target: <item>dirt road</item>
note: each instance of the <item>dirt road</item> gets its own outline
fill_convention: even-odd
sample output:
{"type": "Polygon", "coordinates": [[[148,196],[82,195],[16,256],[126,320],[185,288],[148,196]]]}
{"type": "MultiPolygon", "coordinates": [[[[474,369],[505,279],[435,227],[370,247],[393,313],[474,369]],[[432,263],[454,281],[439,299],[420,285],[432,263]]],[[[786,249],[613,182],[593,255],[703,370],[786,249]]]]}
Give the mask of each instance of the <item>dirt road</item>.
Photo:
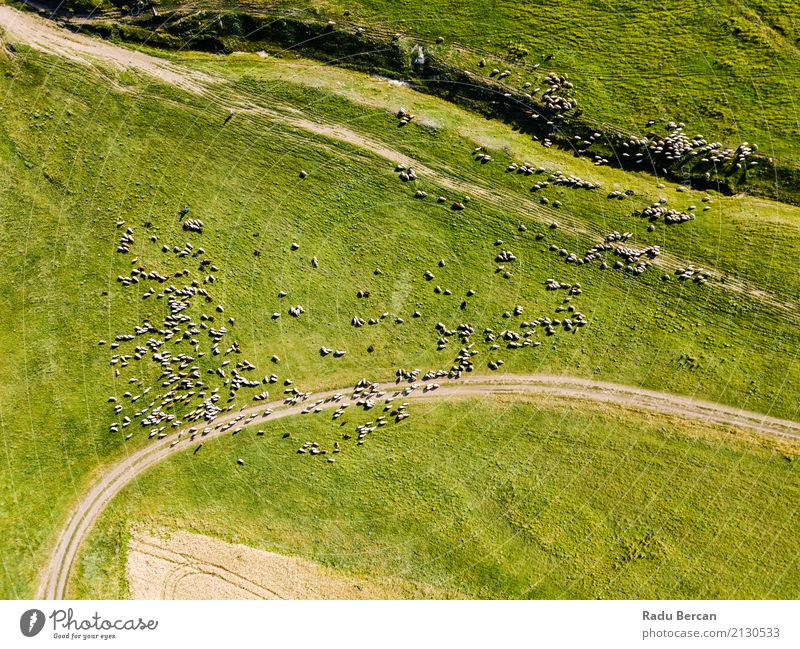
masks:
{"type": "MultiPolygon", "coordinates": [[[[491,394],[532,395],[555,396],[577,401],[595,401],[616,404],[624,408],[661,413],[754,431],[763,434],[800,439],[800,424],[704,401],[609,383],[561,376],[539,375],[510,375],[498,378],[478,377],[455,381],[445,381],[438,389],[425,392],[420,388],[403,398],[411,400],[472,397],[491,394]]],[[[40,579],[36,598],[59,599],[65,598],[70,571],[81,546],[108,502],[142,473],[175,452],[195,446],[199,442],[188,442],[187,430],[183,429],[129,455],[101,472],[96,482],[69,515],[59,536],[53,553],[40,579]]],[[[229,422],[238,415],[261,414],[273,410],[265,421],[296,415],[307,406],[307,402],[293,406],[285,406],[281,400],[229,413],[215,421],[215,427],[229,422]]],[[[338,393],[349,395],[351,388],[315,393],[312,400],[331,398],[338,393]]],[[[380,386],[388,395],[398,393],[406,384],[387,383],[380,386]]],[[[201,439],[205,441],[227,433],[218,427],[201,439]]],[[[351,400],[346,396],[341,401],[322,404],[325,409],[335,408],[351,400]]]]}
{"type": "Polygon", "coordinates": [[[53,23],[30,13],[20,11],[6,5],[0,5],[0,26],[4,31],[6,40],[19,40],[40,51],[85,65],[100,64],[116,66],[122,69],[140,70],[169,84],[183,88],[191,92],[200,93],[211,80],[207,75],[178,68],[167,61],[130,49],[117,46],[99,39],[91,38],[59,28],[53,23]]]}

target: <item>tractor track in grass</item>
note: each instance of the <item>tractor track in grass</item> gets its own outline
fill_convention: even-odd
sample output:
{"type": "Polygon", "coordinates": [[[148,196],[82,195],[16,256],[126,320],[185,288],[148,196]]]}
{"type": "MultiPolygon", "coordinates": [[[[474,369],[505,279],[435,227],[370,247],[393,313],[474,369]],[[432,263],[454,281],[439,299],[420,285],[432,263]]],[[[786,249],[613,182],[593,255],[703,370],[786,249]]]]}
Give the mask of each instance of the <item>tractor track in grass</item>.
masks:
{"type": "MultiPolygon", "coordinates": [[[[437,390],[415,390],[403,398],[411,400],[423,400],[504,395],[557,397],[577,401],[593,401],[613,404],[623,408],[669,415],[752,431],[761,434],[800,440],[800,423],[794,422],[687,397],[605,382],[563,376],[541,375],[507,375],[494,378],[483,376],[459,380],[445,380],[437,390]]],[[[140,475],[172,454],[197,445],[189,441],[186,427],[107,466],[77,505],[70,512],[60,532],[53,551],[41,576],[36,595],[37,599],[62,599],[67,596],[70,573],[83,544],[110,500],[140,475]]],[[[212,431],[199,439],[206,441],[225,434],[221,427],[239,415],[260,414],[263,422],[300,414],[308,403],[288,406],[280,400],[236,410],[218,418],[212,431]],[[264,420],[266,410],[274,411],[264,420]]],[[[392,382],[378,385],[388,396],[400,393],[407,384],[392,382]]],[[[314,394],[314,399],[330,399],[337,394],[347,394],[352,390],[348,387],[314,394]]],[[[328,401],[321,406],[325,411],[352,401],[346,396],[338,401],[328,401]]]]}

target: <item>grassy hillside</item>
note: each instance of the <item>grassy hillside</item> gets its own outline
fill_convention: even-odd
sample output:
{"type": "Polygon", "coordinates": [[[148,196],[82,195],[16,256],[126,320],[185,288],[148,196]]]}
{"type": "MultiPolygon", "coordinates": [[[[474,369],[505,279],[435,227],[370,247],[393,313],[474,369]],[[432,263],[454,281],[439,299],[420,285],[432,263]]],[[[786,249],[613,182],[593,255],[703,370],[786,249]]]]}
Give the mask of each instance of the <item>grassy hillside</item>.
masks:
{"type": "MultiPolygon", "coordinates": [[[[523,94],[544,87],[547,73],[568,74],[579,107],[568,122],[592,129],[644,136],[651,132],[649,120],[657,121],[651,131],[662,136],[667,122],[685,122],[688,135],[701,134],[734,149],[742,142],[755,143],[764,156],[746,179],[707,165],[695,174],[701,182],[705,171],[734,187],[747,186],[797,202],[800,124],[795,98],[800,92],[800,80],[796,72],[800,63],[800,9],[789,0],[763,0],[745,5],[731,0],[684,0],[676,5],[660,7],[638,0],[607,5],[590,2],[455,2],[444,0],[423,3],[365,0],[357,3],[326,0],[218,2],[158,0],[159,17],[146,10],[132,18],[127,2],[91,2],[110,12],[81,27],[109,36],[177,48],[281,51],[286,49],[310,52],[338,64],[390,69],[402,76],[437,77],[436,91],[463,98],[470,96],[470,85],[487,82],[496,94],[482,103],[483,110],[496,110],[506,90],[514,95],[507,112],[514,112],[514,102],[528,103],[523,94]],[[413,71],[408,51],[415,42],[424,45],[428,63],[413,71]],[[344,36],[358,29],[375,38],[362,48],[344,36]],[[404,47],[391,42],[394,33],[403,35],[404,47]],[[767,163],[767,157],[777,160],[777,173],[767,163]],[[504,69],[510,74],[494,85],[504,69]]],[[[623,165],[618,141],[616,155],[601,141],[592,146],[593,153],[623,165]]],[[[691,158],[670,170],[678,177],[691,158]]],[[[653,166],[659,172],[668,165],[663,159],[653,166]]],[[[86,3],[72,4],[86,12],[86,3]]]]}
{"type": "MultiPolygon", "coordinates": [[[[488,57],[487,72],[495,67],[491,57],[516,64],[506,81],[515,86],[526,80],[532,66],[552,54],[544,67],[569,74],[578,89],[582,107],[594,118],[640,132],[649,119],[685,121],[692,131],[734,143],[747,140],[757,143],[772,155],[800,163],[796,142],[800,134],[797,107],[787,100],[800,94],[800,80],[796,72],[800,63],[800,7],[786,0],[764,0],[746,5],[728,0],[684,0],[676,5],[655,7],[650,3],[632,0],[611,5],[585,1],[565,3],[552,0],[537,2],[492,1],[467,3],[444,0],[423,3],[365,0],[355,3],[310,0],[308,10],[385,31],[400,31],[432,41],[441,36],[456,50],[453,55],[475,64],[460,48],[488,57]]],[[[296,8],[298,3],[258,1],[231,4],[236,8],[249,6],[271,10],[296,8]]],[[[225,9],[225,2],[205,5],[215,9],[225,9]]]]}
{"type": "MultiPolygon", "coordinates": [[[[129,526],[192,530],[276,552],[310,558],[348,573],[397,577],[479,598],[793,598],[798,590],[796,529],[800,491],[799,463],[713,428],[603,407],[586,410],[564,402],[488,399],[412,405],[410,419],[369,434],[363,447],[345,447],[332,465],[322,457],[286,456],[307,439],[329,449],[343,430],[325,414],[279,420],[263,426],[267,434],[258,438],[252,429],[205,446],[200,454],[176,454],[116,498],[89,541],[72,588],[74,596],[124,597],[125,545],[129,526]]],[[[348,413],[346,430],[375,416],[360,411],[348,413]]]]}
{"type": "MultiPolygon", "coordinates": [[[[449,368],[460,347],[455,337],[438,352],[436,324],[471,323],[476,329],[477,371],[488,372],[489,345],[480,334],[486,326],[500,331],[540,317],[564,317],[566,291],[545,291],[546,278],[583,286],[571,303],[590,323],[578,333],[535,334],[542,346],[497,352],[507,372],[551,372],[597,377],[702,397],[790,418],[797,417],[800,279],[790,262],[798,255],[798,209],[753,199],[711,196],[711,211],[702,212],[702,194],[657,187],[652,177],[603,168],[533,144],[528,138],[436,99],[350,73],[296,60],[291,66],[244,56],[227,66],[209,56],[173,56],[185,66],[224,77],[202,96],[162,85],[142,75],[97,64],[90,68],[37,53],[17,42],[0,59],[0,172],[6,181],[0,190],[0,307],[5,370],[0,374],[0,428],[5,456],[0,478],[7,488],[0,497],[0,596],[23,597],[33,594],[36,575],[66,513],[101,465],[147,443],[149,427],[137,423],[111,432],[110,425],[137,410],[125,391],[162,393],[161,367],[150,358],[110,366],[113,353],[133,355],[136,342],[122,341],[116,352],[108,344],[146,320],[157,327],[164,322],[168,297],[143,297],[150,289],[197,284],[208,289],[212,302],[193,301],[186,313],[198,321],[208,312],[231,331],[221,349],[237,340],[257,379],[275,371],[281,383],[240,391],[235,404],[251,403],[252,395],[265,387],[278,397],[287,378],[304,391],[350,384],[361,377],[389,378],[397,367],[449,368]],[[661,245],[660,261],[639,277],[613,268],[615,256],[605,253],[611,267],[567,264],[557,250],[583,253],[613,230],[632,232],[631,246],[661,245]],[[696,203],[697,219],[670,227],[631,215],[662,196],[681,211],[696,203]],[[600,190],[587,191],[552,185],[532,195],[531,185],[558,171],[602,184],[600,190]],[[691,262],[708,269],[713,278],[705,285],[675,280],[675,270],[691,262]],[[401,183],[391,161],[404,154],[419,162],[417,182],[401,183]],[[164,285],[147,279],[126,287],[116,280],[141,267],[168,277],[164,285]],[[528,159],[547,171],[530,177],[503,172],[508,161],[528,159]],[[204,225],[203,234],[183,231],[178,213],[185,204],[204,225]],[[496,256],[502,248],[514,251],[508,278],[497,272],[496,256]],[[398,103],[419,114],[406,128],[398,128],[398,103]],[[477,141],[496,158],[483,165],[470,155],[477,141]],[[136,236],[128,254],[116,252],[128,226],[136,236]],[[377,325],[351,326],[352,317],[377,318],[388,313],[377,325]],[[348,352],[341,358],[319,356],[322,345],[348,352]],[[612,189],[634,190],[624,201],[605,198],[612,189]],[[324,136],[302,127],[301,119],[329,129],[324,136]],[[202,256],[176,254],[188,241],[202,256]],[[450,208],[467,194],[472,198],[461,212],[450,208]],[[288,314],[290,304],[306,310],[298,319],[288,314]],[[117,418],[108,397],[125,406],[117,418]],[[519,304],[524,315],[505,318],[519,304]],[[223,125],[231,105],[238,111],[223,125]]],[[[195,364],[210,386],[222,387],[222,380],[208,375],[222,364],[202,331],[195,364]]],[[[173,354],[192,352],[192,342],[164,342],[173,354]]]]}

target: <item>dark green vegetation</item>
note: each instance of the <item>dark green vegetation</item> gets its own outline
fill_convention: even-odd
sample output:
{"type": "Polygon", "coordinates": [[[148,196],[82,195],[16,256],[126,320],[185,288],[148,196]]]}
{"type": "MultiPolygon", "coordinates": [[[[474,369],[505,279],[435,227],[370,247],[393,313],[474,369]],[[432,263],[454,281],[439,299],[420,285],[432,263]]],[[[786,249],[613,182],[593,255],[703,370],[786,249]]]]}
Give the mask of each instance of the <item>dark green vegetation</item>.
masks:
{"type": "MultiPolygon", "coordinates": [[[[200,97],[132,72],[73,64],[36,53],[17,42],[0,59],[0,261],[0,339],[4,368],[0,375],[0,430],[6,460],[0,469],[1,595],[31,596],[38,571],[70,506],[79,498],[101,465],[147,443],[147,431],[137,425],[112,434],[110,394],[121,398],[131,375],[158,386],[154,364],[134,363],[117,379],[99,339],[111,340],[148,318],[163,319],[164,301],[141,299],[149,285],[122,287],[115,281],[138,264],[171,275],[187,267],[191,279],[203,280],[196,261],[161,252],[161,244],[202,246],[220,270],[211,292],[236,321],[231,334],[262,375],[273,371],[305,390],[348,385],[360,378],[388,379],[397,367],[448,368],[459,348],[455,340],[438,353],[436,322],[503,329],[543,315],[554,317],[566,294],[544,291],[546,278],[583,285],[583,293],[572,301],[590,322],[577,334],[539,335],[542,347],[502,351],[506,372],[552,372],[596,377],[699,397],[797,419],[800,278],[797,273],[800,219],[796,208],[748,198],[712,196],[711,211],[701,212],[703,194],[656,188],[654,178],[591,165],[431,97],[304,60],[262,62],[256,57],[171,56],[189,67],[229,77],[200,97]],[[581,254],[612,230],[633,232],[630,246],[662,245],[660,262],[639,277],[593,264],[570,266],[549,245],[581,254]],[[664,195],[679,210],[697,204],[697,220],[648,232],[648,222],[631,214],[664,195]],[[530,185],[555,170],[603,184],[600,191],[550,187],[533,196],[530,185]],[[690,262],[706,267],[715,278],[704,286],[659,278],[690,262]],[[402,184],[393,170],[395,153],[419,160],[417,183],[402,184]],[[206,225],[203,235],[182,232],[177,215],[183,204],[206,225]],[[119,218],[135,230],[136,242],[129,255],[117,254],[119,218]],[[547,168],[546,174],[528,177],[503,172],[512,159],[547,168]],[[498,249],[511,249],[517,257],[509,280],[495,272],[498,249]],[[469,155],[476,143],[485,145],[496,160],[483,166],[469,155]],[[350,318],[377,316],[390,313],[379,325],[353,328],[350,318]],[[419,116],[400,129],[394,113],[401,104],[419,116]],[[348,351],[344,358],[319,357],[322,345],[348,351]],[[623,201],[605,198],[612,188],[635,192],[623,201]],[[306,312],[297,320],[286,315],[289,304],[302,304],[306,312]],[[474,199],[459,213],[449,207],[467,193],[474,199]],[[520,304],[524,315],[511,321],[502,315],[520,304]],[[459,306],[469,288],[477,291],[463,311],[459,306]],[[325,134],[300,127],[299,115],[325,134]],[[223,121],[233,104],[238,112],[224,128],[223,121]],[[453,291],[452,297],[434,293],[436,284],[453,291]],[[413,199],[417,187],[430,195],[424,200],[413,199]],[[369,300],[357,299],[358,290],[370,290],[369,300]],[[429,283],[422,276],[427,269],[437,276],[429,283]]],[[[287,476],[298,466],[291,451],[272,455],[287,476]]],[[[751,581],[745,591],[754,596],[777,594],[751,581]]],[[[577,594],[561,584],[536,593],[577,594]]],[[[768,481],[784,479],[785,464],[780,470],[763,473],[768,481]]],[[[204,372],[218,363],[210,355],[197,363],[204,372]]],[[[475,578],[474,593],[496,591],[475,578]]],[[[506,592],[527,593],[528,579],[506,592]]],[[[487,372],[485,343],[477,370],[487,372]]],[[[762,514],[762,510],[742,509],[741,519],[762,514]]],[[[758,527],[758,516],[741,527],[758,527]]],[[[735,584],[720,590],[733,596],[735,584]]]]}
{"type": "Polygon", "coordinates": [[[426,90],[503,119],[543,137],[549,129],[544,122],[552,118],[560,131],[551,138],[573,149],[575,136],[600,131],[604,136],[588,149],[588,154],[608,158],[613,165],[632,166],[622,155],[621,142],[632,134],[641,137],[650,134],[649,119],[657,120],[651,132],[663,138],[667,121],[685,122],[688,136],[699,134],[733,149],[743,142],[756,143],[760,150],[747,174],[731,165],[700,163],[703,156],[648,160],[645,166],[661,175],[666,168],[671,178],[734,191],[749,190],[796,203],[800,202],[800,157],[796,143],[800,137],[800,118],[793,98],[800,95],[800,5],[790,0],[763,0],[745,5],[731,0],[688,0],[662,7],[638,0],[606,5],[588,1],[456,2],[441,0],[425,3],[366,0],[356,3],[325,0],[218,2],[182,2],[159,0],[157,18],[147,9],[132,18],[133,2],[96,2],[105,10],[120,7],[79,26],[108,37],[172,48],[206,49],[214,52],[265,49],[288,57],[296,50],[334,63],[416,80],[426,90]],[[579,107],[562,116],[542,109],[541,94],[525,98],[525,81],[545,90],[544,77],[551,72],[568,75],[579,107]],[[425,44],[425,62],[414,66],[413,44],[425,44]],[[546,116],[537,121],[526,116],[530,107],[546,116]],[[491,70],[510,71],[500,84],[491,70]]]}
{"type": "MultiPolygon", "coordinates": [[[[722,431],[661,417],[652,418],[617,409],[581,410],[563,402],[526,402],[491,399],[413,405],[411,419],[370,434],[365,446],[338,454],[335,466],[310,456],[287,458],[302,440],[317,440],[329,447],[342,431],[323,414],[268,423],[265,437],[256,437],[252,429],[206,446],[196,457],[187,452],[170,458],[119,496],[105,514],[88,543],[74,583],[74,596],[124,597],[124,543],[115,543],[132,522],[145,527],[191,530],[289,555],[301,555],[338,569],[362,575],[390,575],[479,598],[793,598],[800,587],[796,565],[800,544],[796,534],[800,485],[797,462],[786,462],[781,453],[734,441],[722,431]],[[247,458],[244,467],[234,463],[238,455],[247,458]]],[[[349,424],[371,415],[349,412],[349,424]]]]}

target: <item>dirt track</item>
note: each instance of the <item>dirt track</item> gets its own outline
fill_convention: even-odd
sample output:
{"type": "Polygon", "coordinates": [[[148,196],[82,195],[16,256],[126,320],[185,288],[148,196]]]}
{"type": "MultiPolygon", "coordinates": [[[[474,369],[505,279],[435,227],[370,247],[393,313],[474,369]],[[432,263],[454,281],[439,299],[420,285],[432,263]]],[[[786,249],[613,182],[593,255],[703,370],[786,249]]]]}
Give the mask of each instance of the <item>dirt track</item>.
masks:
{"type": "MultiPolygon", "coordinates": [[[[548,395],[579,401],[596,401],[615,404],[625,408],[655,412],[745,429],[764,434],[800,439],[800,424],[694,399],[603,382],[559,376],[537,375],[510,375],[494,379],[483,377],[444,382],[438,390],[426,392],[417,389],[405,398],[409,400],[455,398],[493,394],[548,395]]],[[[65,597],[70,570],[78,554],[81,544],[88,536],[95,522],[110,500],[143,472],[175,452],[189,448],[186,429],[176,432],[130,455],[105,469],[85,496],[70,513],[59,536],[53,553],[41,577],[36,596],[40,599],[60,599],[65,597]],[[182,440],[176,446],[170,447],[176,440],[182,440]]],[[[274,411],[266,421],[299,414],[307,405],[286,406],[279,400],[227,414],[215,421],[215,425],[230,422],[237,414],[264,413],[268,408],[274,411]]],[[[350,394],[350,387],[315,394],[313,399],[324,399],[339,393],[350,394]]],[[[399,391],[405,384],[388,383],[380,385],[389,395],[399,391]]],[[[217,428],[202,439],[206,441],[226,433],[217,428]]],[[[339,402],[324,403],[322,408],[329,409],[350,401],[346,398],[339,402]]]]}
{"type": "Polygon", "coordinates": [[[18,40],[42,52],[88,66],[99,65],[146,74],[167,84],[175,86],[204,97],[221,108],[236,108],[244,112],[261,113],[317,135],[349,143],[392,161],[415,166],[421,170],[420,163],[363,135],[354,132],[341,125],[332,125],[304,119],[298,110],[295,115],[247,106],[237,106],[232,102],[224,103],[213,91],[214,84],[228,84],[227,79],[200,72],[142,52],[62,29],[52,22],[30,13],[22,12],[5,5],[0,5],[0,29],[4,30],[6,40],[18,40]]]}
{"type": "Polygon", "coordinates": [[[36,49],[83,65],[103,64],[122,69],[137,70],[144,72],[169,84],[183,88],[191,92],[200,93],[211,78],[200,73],[190,72],[173,65],[169,62],[134,50],[117,46],[98,39],[91,38],[56,27],[53,23],[35,15],[17,10],[6,5],[0,5],[0,27],[5,31],[6,39],[19,40],[36,49]]]}

